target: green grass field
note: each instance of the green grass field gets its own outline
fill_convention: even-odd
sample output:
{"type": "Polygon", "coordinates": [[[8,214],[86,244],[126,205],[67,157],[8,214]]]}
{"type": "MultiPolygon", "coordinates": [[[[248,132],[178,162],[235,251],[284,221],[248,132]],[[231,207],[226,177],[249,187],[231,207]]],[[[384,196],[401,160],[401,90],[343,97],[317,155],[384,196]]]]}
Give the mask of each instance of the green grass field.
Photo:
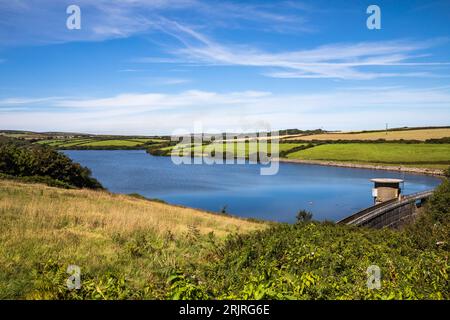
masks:
{"type": "Polygon", "coordinates": [[[48,145],[54,147],[66,147],[78,145],[87,143],[95,140],[88,138],[84,138],[86,139],[80,138],[82,139],[58,139],[42,140],[35,143],[46,145],[48,145]]]}
{"type": "MultiPolygon", "coordinates": [[[[193,146],[191,145],[181,148],[181,151],[186,154],[189,154],[193,151],[195,155],[205,155],[213,153],[230,152],[239,157],[245,157],[249,156],[249,153],[254,153],[259,151],[260,148],[262,152],[272,152],[272,146],[270,142],[264,145],[260,143],[255,143],[252,145],[248,143],[244,142],[235,142],[226,144],[218,143],[214,143],[207,145],[201,145],[193,146]]],[[[280,143],[278,146],[278,152],[286,151],[306,144],[296,143],[280,143]]],[[[167,149],[166,147],[161,150],[167,149]]]]}
{"type": "Polygon", "coordinates": [[[101,140],[99,141],[93,141],[85,143],[79,144],[78,143],[79,147],[81,145],[87,147],[98,147],[115,146],[119,146],[134,147],[140,145],[141,145],[145,142],[134,141],[130,140],[101,140]]]}
{"type": "Polygon", "coordinates": [[[319,160],[342,161],[354,162],[375,163],[402,164],[421,164],[450,165],[450,144],[410,144],[388,143],[349,143],[347,144],[326,144],[288,154],[288,159],[319,160]]]}
{"type": "MultiPolygon", "coordinates": [[[[289,152],[289,150],[306,145],[301,143],[279,143],[279,152],[288,152],[284,157],[290,159],[331,161],[342,162],[362,163],[366,164],[395,165],[410,167],[437,169],[445,169],[450,163],[450,144],[412,143],[387,143],[338,143],[318,145],[298,151],[289,152]]],[[[217,143],[206,145],[193,145],[189,144],[184,146],[179,149],[184,155],[190,155],[193,151],[195,156],[205,155],[222,152],[232,152],[238,157],[244,156],[248,158],[249,152],[249,143],[239,142],[224,145],[217,143]]],[[[165,151],[173,150],[173,146],[160,148],[165,151]]],[[[271,153],[271,144],[267,143],[267,150],[271,153]]]]}
{"type": "Polygon", "coordinates": [[[61,148],[80,147],[84,148],[107,147],[138,147],[143,145],[146,143],[156,143],[166,141],[162,139],[144,138],[126,138],[116,139],[92,138],[83,138],[61,139],[56,139],[40,140],[35,143],[47,145],[57,148],[61,148]]]}

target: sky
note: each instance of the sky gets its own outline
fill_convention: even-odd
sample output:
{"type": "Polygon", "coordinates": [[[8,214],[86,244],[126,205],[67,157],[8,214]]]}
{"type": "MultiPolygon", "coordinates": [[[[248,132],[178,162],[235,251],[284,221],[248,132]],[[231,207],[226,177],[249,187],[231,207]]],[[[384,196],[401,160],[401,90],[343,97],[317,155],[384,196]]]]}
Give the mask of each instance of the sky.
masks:
{"type": "Polygon", "coordinates": [[[288,128],[338,130],[382,129],[388,127],[450,125],[450,0],[342,1],[234,1],[194,0],[0,0],[0,129],[142,135],[169,134],[182,130],[190,132],[198,130],[207,132],[273,130],[288,128]],[[365,10],[375,3],[381,10],[381,29],[368,29],[366,22],[370,15],[365,10]],[[78,5],[81,13],[81,29],[67,29],[67,20],[72,15],[66,11],[69,5],[78,5]]]}

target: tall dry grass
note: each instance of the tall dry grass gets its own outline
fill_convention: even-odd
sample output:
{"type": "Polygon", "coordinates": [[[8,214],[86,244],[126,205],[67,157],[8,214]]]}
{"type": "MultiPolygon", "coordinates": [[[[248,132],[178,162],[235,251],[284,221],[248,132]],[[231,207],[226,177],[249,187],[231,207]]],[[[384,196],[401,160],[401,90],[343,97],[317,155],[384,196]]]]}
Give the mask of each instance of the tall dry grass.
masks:
{"type": "Polygon", "coordinates": [[[82,271],[94,274],[102,274],[109,272],[125,275],[136,287],[157,283],[163,286],[169,273],[184,265],[208,260],[203,254],[230,233],[243,233],[265,228],[266,224],[190,209],[123,195],[117,195],[102,191],[60,189],[37,184],[27,184],[4,180],[0,181],[0,298],[22,298],[33,292],[33,284],[36,280],[33,270],[46,261],[52,260],[64,265],[75,264],[81,267],[82,271]]]}
{"type": "Polygon", "coordinates": [[[0,210],[5,213],[10,212],[18,212],[21,223],[33,226],[47,227],[53,229],[63,226],[67,229],[83,230],[88,233],[92,232],[111,235],[117,231],[124,234],[151,229],[160,234],[170,231],[175,234],[180,234],[189,230],[189,227],[194,226],[203,234],[213,232],[220,237],[231,232],[245,232],[260,229],[262,225],[255,222],[223,215],[214,214],[198,210],[141,199],[125,195],[112,194],[101,191],[59,189],[42,185],[28,184],[6,181],[0,181],[0,210]]]}

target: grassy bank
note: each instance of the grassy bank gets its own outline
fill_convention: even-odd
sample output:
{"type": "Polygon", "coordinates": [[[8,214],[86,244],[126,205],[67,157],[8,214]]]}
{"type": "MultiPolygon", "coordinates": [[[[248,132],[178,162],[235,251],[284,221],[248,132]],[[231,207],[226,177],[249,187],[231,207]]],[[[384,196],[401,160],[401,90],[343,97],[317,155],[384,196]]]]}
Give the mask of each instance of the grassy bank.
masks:
{"type": "Polygon", "coordinates": [[[449,228],[450,189],[448,181],[430,202],[418,223],[401,231],[369,229],[335,225],[331,223],[301,222],[293,225],[260,223],[178,207],[125,195],[114,195],[103,191],[58,189],[41,185],[20,183],[0,180],[0,298],[53,299],[334,299],[450,299],[449,228]],[[69,291],[66,286],[68,264],[81,267],[82,289],[69,291]],[[367,267],[377,265],[381,271],[381,288],[375,291],[367,288],[367,267]]]}
{"type": "Polygon", "coordinates": [[[314,160],[341,161],[345,162],[375,164],[420,166],[433,168],[446,168],[450,163],[450,144],[426,144],[422,143],[416,144],[384,143],[346,143],[344,144],[327,144],[321,145],[291,153],[287,155],[287,159],[314,160]]]}
{"type": "Polygon", "coordinates": [[[139,298],[164,298],[168,289],[167,278],[178,270],[187,268],[192,264],[205,264],[208,258],[205,252],[222,242],[225,236],[231,233],[244,233],[265,228],[265,224],[160,203],[123,195],[114,195],[103,191],[58,189],[36,184],[29,184],[0,180],[0,299],[11,298],[58,298],[57,286],[63,288],[67,276],[64,269],[60,279],[52,273],[55,266],[67,266],[71,264],[80,266],[87,286],[91,278],[100,288],[91,292],[90,298],[118,297],[125,292],[129,299],[134,291],[139,298]],[[118,285],[121,280],[126,281],[126,287],[118,285]],[[58,282],[52,287],[52,281],[58,282]]]}

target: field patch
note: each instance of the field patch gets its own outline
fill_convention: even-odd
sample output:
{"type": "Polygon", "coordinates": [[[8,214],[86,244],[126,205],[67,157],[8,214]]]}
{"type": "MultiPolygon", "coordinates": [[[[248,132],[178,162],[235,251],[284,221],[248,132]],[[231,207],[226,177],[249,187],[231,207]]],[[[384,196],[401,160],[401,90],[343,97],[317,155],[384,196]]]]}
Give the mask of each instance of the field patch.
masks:
{"type": "MultiPolygon", "coordinates": [[[[206,145],[189,145],[180,148],[180,152],[186,155],[190,154],[193,152],[196,156],[222,153],[226,152],[231,153],[238,157],[247,157],[251,154],[256,153],[260,151],[264,153],[272,153],[272,144],[269,142],[264,144],[260,142],[256,143],[237,142],[231,143],[225,143],[225,144],[217,142],[218,143],[214,143],[206,145]]],[[[297,143],[280,143],[278,146],[278,152],[288,151],[292,149],[307,144],[297,143]]]]}
{"type": "Polygon", "coordinates": [[[450,128],[439,128],[435,129],[420,129],[387,131],[367,132],[329,133],[318,134],[312,135],[292,136],[284,140],[302,140],[306,141],[319,140],[376,140],[380,139],[389,140],[417,140],[424,141],[430,139],[438,139],[450,137],[450,128]]]}
{"type": "Polygon", "coordinates": [[[413,144],[391,143],[340,143],[335,144],[326,144],[288,154],[288,158],[292,159],[313,160],[347,161],[354,162],[381,163],[398,164],[450,164],[450,144],[429,144],[421,143],[413,144]]]}
{"type": "Polygon", "coordinates": [[[116,147],[117,146],[121,146],[132,147],[141,145],[145,142],[132,140],[126,140],[112,139],[110,140],[97,140],[86,142],[87,143],[78,144],[78,146],[93,147],[103,147],[112,146],[116,147]]]}

